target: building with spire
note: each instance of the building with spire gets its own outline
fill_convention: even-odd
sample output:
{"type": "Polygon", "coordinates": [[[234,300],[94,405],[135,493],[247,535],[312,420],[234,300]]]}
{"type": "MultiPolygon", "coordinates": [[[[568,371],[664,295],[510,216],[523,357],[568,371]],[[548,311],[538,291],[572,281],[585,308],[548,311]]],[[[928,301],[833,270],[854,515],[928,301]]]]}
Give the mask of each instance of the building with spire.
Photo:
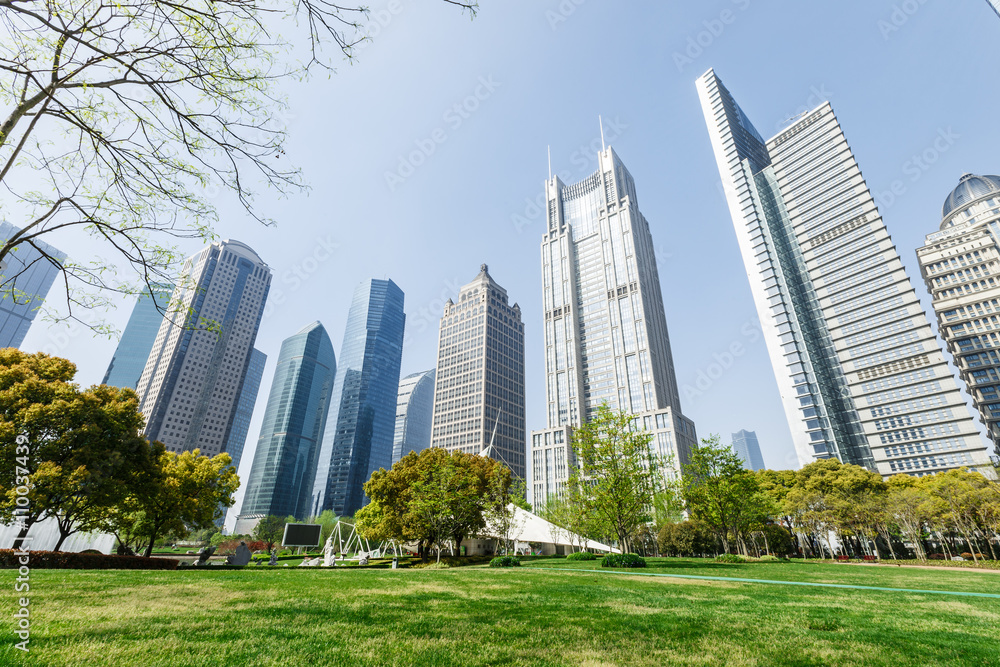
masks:
{"type": "Polygon", "coordinates": [[[634,179],[610,146],[598,154],[599,170],[579,183],[567,186],[556,176],[546,181],[547,227],[541,243],[543,292],[547,428],[532,433],[532,497],[536,506],[561,493],[574,463],[570,442],[571,430],[589,421],[602,406],[634,414],[638,426],[653,433],[654,452],[678,471],[697,444],[694,423],[682,415],[652,237],[648,222],[639,210],[634,179]]]}
{"type": "Polygon", "coordinates": [[[405,323],[404,293],[392,280],[369,279],[356,287],[350,309],[333,387],[330,410],[323,437],[312,494],[312,516],[331,509],[337,516],[351,516],[365,504],[364,484],[375,470],[391,468],[396,406],[405,323]]]}
{"type": "Polygon", "coordinates": [[[457,303],[449,299],[445,306],[440,325],[431,438],[431,446],[474,454],[484,454],[507,465],[515,477],[525,479],[524,329],[519,304],[510,305],[507,293],[489,274],[487,264],[482,264],[478,275],[460,290],[457,303]]]}
{"type": "Polygon", "coordinates": [[[982,447],[979,433],[830,104],[823,103],[765,141],[715,73],[710,70],[696,81],[698,92],[771,362],[796,451],[802,465],[830,457],[871,469],[886,477],[900,473],[921,475],[974,464],[982,447]]]}
{"type": "Polygon", "coordinates": [[[178,452],[199,449],[202,455],[213,456],[226,450],[257,334],[271,280],[271,270],[250,247],[234,239],[213,243],[187,260],[182,268],[180,281],[172,298],[174,304],[162,322],[137,387],[141,410],[146,418],[146,438],[162,441],[169,451],[178,452]]]}
{"type": "MultiPolygon", "coordinates": [[[[925,245],[916,251],[925,283],[932,298],[932,305],[938,319],[939,331],[949,350],[996,451],[1000,457],[1000,176],[965,174],[944,202],[939,231],[927,235],[925,245]]],[[[984,447],[984,452],[969,452],[971,465],[982,468],[989,461],[984,447]]]]}

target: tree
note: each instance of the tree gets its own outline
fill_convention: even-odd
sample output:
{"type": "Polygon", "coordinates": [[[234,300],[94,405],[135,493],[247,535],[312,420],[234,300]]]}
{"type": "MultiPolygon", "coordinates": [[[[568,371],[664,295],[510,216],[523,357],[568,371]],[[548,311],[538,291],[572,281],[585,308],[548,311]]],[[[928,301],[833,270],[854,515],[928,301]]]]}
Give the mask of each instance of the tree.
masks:
{"type": "Polygon", "coordinates": [[[0,449],[8,489],[0,502],[0,519],[20,523],[21,529],[14,546],[19,547],[33,524],[48,516],[56,520],[60,536],[54,550],[59,550],[66,538],[76,532],[97,530],[103,516],[143,481],[153,465],[150,446],[141,434],[144,424],[135,393],[131,390],[99,385],[83,391],[70,382],[76,367],[68,361],[41,354],[27,354],[15,349],[0,349],[0,449]],[[27,497],[29,504],[25,512],[18,510],[18,496],[27,497]]]}
{"type": "Polygon", "coordinates": [[[284,534],[285,519],[274,515],[269,515],[262,518],[257,524],[254,529],[253,535],[254,539],[267,542],[267,552],[271,551],[275,543],[279,543],[284,534]]]}
{"type": "Polygon", "coordinates": [[[592,420],[572,432],[572,447],[579,465],[571,470],[569,485],[578,498],[586,514],[595,517],[607,526],[617,537],[619,547],[625,552],[629,551],[631,540],[641,526],[652,519],[652,502],[659,478],[658,463],[653,456],[650,445],[652,434],[636,429],[633,416],[623,411],[615,413],[604,405],[592,420]]]}
{"type": "Polygon", "coordinates": [[[768,517],[775,513],[775,508],[769,497],[761,491],[758,480],[754,473],[744,469],[741,460],[731,447],[721,444],[718,434],[702,440],[701,446],[692,453],[690,463],[684,467],[685,479],[684,496],[687,507],[692,517],[714,531],[726,552],[730,551],[730,539],[735,540],[741,551],[748,555],[746,539],[749,532],[762,526],[768,517]]]}
{"type": "MultiPolygon", "coordinates": [[[[103,323],[81,320],[77,311],[109,306],[115,293],[137,294],[172,279],[173,269],[181,264],[173,238],[211,239],[217,214],[212,200],[217,190],[228,191],[255,220],[270,224],[254,203],[261,186],[285,195],[302,187],[300,173],[283,159],[285,103],[276,90],[281,79],[305,77],[313,67],[331,68],[327,46],[350,59],[364,35],[367,8],[340,6],[328,0],[282,0],[273,4],[242,0],[125,0],[108,4],[99,0],[6,0],[0,3],[0,89],[8,107],[0,119],[0,178],[21,230],[0,244],[0,262],[8,260],[18,247],[32,246],[61,273],[67,296],[60,318],[74,318],[102,331],[109,330],[103,323]],[[38,244],[56,232],[63,235],[74,230],[105,245],[99,257],[61,262],[38,244]],[[302,65],[285,64],[283,56],[296,47],[302,49],[302,65]],[[284,29],[303,26],[288,39],[278,37],[284,29]]],[[[0,293],[24,300],[27,277],[23,271],[8,271],[0,284],[0,293]]],[[[474,14],[476,3],[444,0],[474,14]]]]}
{"type": "Polygon", "coordinates": [[[149,557],[158,536],[172,532],[181,535],[193,530],[208,528],[224,515],[224,508],[233,505],[233,496],[239,485],[239,479],[228,454],[223,453],[211,458],[201,455],[199,449],[177,453],[165,451],[159,444],[159,451],[156,469],[146,485],[126,498],[119,511],[106,517],[106,529],[120,536],[126,532],[144,536],[147,541],[144,556],[149,557]]]}
{"type": "Polygon", "coordinates": [[[517,535],[523,527],[523,522],[518,521],[515,507],[529,512],[531,508],[524,498],[526,486],[522,479],[512,479],[512,473],[504,464],[495,467],[487,479],[486,500],[483,513],[486,525],[490,532],[497,536],[500,551],[505,555],[509,554],[513,549],[517,535]]]}

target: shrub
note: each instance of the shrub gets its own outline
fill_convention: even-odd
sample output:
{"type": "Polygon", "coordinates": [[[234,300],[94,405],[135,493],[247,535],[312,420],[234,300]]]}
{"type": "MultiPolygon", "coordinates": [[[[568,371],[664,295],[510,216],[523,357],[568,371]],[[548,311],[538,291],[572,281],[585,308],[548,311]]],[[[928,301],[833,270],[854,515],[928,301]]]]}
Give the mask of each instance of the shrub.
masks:
{"type": "MultiPolygon", "coordinates": [[[[44,551],[31,551],[29,555],[29,566],[33,569],[127,569],[172,570],[177,568],[179,561],[174,559],[96,554],[71,553],[44,551]]],[[[11,569],[20,567],[19,558],[12,549],[0,550],[0,569],[11,569]]]]}
{"type": "Polygon", "coordinates": [[[765,554],[759,558],[759,561],[764,562],[778,562],[782,560],[776,556],[771,554],[765,554]]]}
{"type": "Polygon", "coordinates": [[[607,554],[602,558],[601,567],[637,568],[645,568],[647,565],[645,559],[635,554],[607,554]]]}
{"type": "Polygon", "coordinates": [[[973,560],[973,554],[970,552],[964,552],[960,554],[961,557],[967,560],[973,560]]]}
{"type": "Polygon", "coordinates": [[[927,557],[931,560],[946,560],[946,556],[944,554],[934,553],[935,554],[931,554],[927,557]]]}
{"type": "Polygon", "coordinates": [[[493,568],[506,567],[516,567],[521,566],[520,558],[513,556],[494,557],[489,563],[489,567],[493,568]]]}
{"type": "Polygon", "coordinates": [[[566,556],[566,560],[571,561],[591,561],[596,560],[596,555],[592,553],[585,551],[581,551],[570,554],[566,556]]]}
{"type": "Polygon", "coordinates": [[[715,559],[716,562],[725,563],[744,563],[748,561],[742,556],[735,554],[730,554],[729,553],[718,555],[715,559]]]}

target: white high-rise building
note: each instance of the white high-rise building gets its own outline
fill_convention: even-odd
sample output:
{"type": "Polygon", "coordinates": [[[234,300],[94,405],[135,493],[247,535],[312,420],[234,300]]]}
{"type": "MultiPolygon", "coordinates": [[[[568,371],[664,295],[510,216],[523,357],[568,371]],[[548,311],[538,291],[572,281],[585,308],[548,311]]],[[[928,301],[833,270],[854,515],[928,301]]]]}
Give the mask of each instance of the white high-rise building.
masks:
{"type": "MultiPolygon", "coordinates": [[[[925,246],[916,251],[938,321],[940,334],[947,344],[975,405],[1000,457],[1000,176],[981,176],[966,174],[945,200],[939,231],[927,235],[925,246]]],[[[975,464],[984,464],[987,460],[985,456],[975,458],[975,464]]]]}
{"type": "Polygon", "coordinates": [[[982,450],[981,438],[829,102],[805,114],[767,141],[759,133],[712,70],[696,81],[726,195],[793,441],[801,464],[832,457],[875,470],[886,477],[899,473],[920,475],[978,463],[982,450]]]}
{"type": "Polygon", "coordinates": [[[546,181],[547,229],[541,244],[542,262],[547,418],[547,429],[532,433],[532,495],[536,504],[561,493],[574,460],[570,444],[571,430],[592,418],[602,406],[635,414],[639,426],[653,433],[654,452],[680,468],[696,445],[694,424],[681,411],[652,237],[646,220],[639,210],[633,178],[610,146],[599,154],[599,171],[575,185],[566,186],[557,176],[546,181]]]}
{"type": "Polygon", "coordinates": [[[483,453],[507,465],[515,477],[525,479],[524,329],[518,304],[510,304],[506,290],[496,283],[489,274],[487,265],[483,263],[479,274],[460,290],[457,303],[450,300],[445,305],[440,327],[431,436],[431,446],[474,454],[483,453]]]}
{"type": "Polygon", "coordinates": [[[147,419],[146,436],[164,443],[169,451],[177,452],[198,449],[208,457],[224,452],[229,438],[271,280],[271,271],[253,250],[241,242],[226,240],[211,244],[185,262],[172,302],[178,305],[165,315],[137,388],[141,410],[147,419]]]}

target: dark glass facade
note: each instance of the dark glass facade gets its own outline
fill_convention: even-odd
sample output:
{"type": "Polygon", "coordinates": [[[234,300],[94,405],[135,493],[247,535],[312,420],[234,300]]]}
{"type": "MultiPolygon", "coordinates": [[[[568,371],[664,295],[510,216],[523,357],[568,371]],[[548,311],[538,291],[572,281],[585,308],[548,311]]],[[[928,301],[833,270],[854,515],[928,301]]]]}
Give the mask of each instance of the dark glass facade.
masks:
{"type": "Polygon", "coordinates": [[[173,285],[154,285],[152,291],[139,296],[101,384],[117,387],[136,389],[157,335],[173,291],[173,285]]]}
{"type": "Polygon", "coordinates": [[[251,353],[244,377],[233,418],[229,435],[223,451],[231,455],[233,466],[238,470],[249,429],[261,382],[267,357],[263,352],[254,348],[251,353]]]}
{"type": "Polygon", "coordinates": [[[363,283],[356,289],[349,314],[332,394],[330,411],[322,444],[313,492],[312,514],[317,515],[326,509],[340,516],[352,515],[366,503],[362,486],[377,469],[391,467],[397,397],[405,321],[403,291],[390,280],[372,280],[363,283]]]}
{"type": "Polygon", "coordinates": [[[322,323],[314,322],[283,342],[274,375],[241,514],[245,516],[293,516],[304,520],[311,511],[311,494],[322,436],[325,428],[336,370],[336,359],[331,341],[322,323]]]}

